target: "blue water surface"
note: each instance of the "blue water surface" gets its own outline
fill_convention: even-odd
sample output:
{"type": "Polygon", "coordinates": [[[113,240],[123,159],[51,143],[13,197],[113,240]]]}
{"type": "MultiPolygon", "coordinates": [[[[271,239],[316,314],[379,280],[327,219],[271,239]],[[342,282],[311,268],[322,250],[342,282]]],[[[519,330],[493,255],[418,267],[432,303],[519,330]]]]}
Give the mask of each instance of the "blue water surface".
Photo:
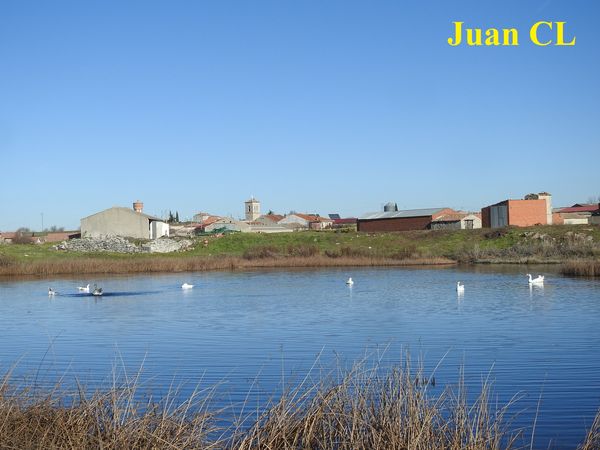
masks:
{"type": "Polygon", "coordinates": [[[600,281],[565,278],[549,267],[486,266],[474,268],[415,269],[399,268],[346,268],[197,273],[24,280],[0,279],[0,367],[3,372],[13,369],[12,381],[28,380],[48,386],[59,381],[69,384],[76,380],[90,389],[109,385],[115,372],[129,377],[141,371],[145,389],[160,397],[176,385],[182,398],[197,387],[219,386],[214,402],[218,405],[259,406],[282,389],[282,384],[298,382],[312,369],[313,378],[335,367],[348,366],[365,356],[387,367],[401,362],[408,351],[415,362],[419,358],[437,381],[433,393],[458,382],[461,366],[470,392],[476,394],[486,378],[493,383],[494,401],[504,405],[517,395],[519,399],[511,409],[514,428],[523,428],[527,444],[536,417],[534,448],[574,447],[582,440],[600,405],[600,281]],[[89,283],[101,285],[107,295],[100,298],[78,293],[77,286],[89,283]],[[528,287],[526,272],[545,273],[547,281],[543,288],[528,287]],[[464,296],[458,296],[454,287],[459,279],[466,285],[464,296]],[[46,293],[50,286],[60,294],[50,299],[46,293]],[[184,281],[196,285],[192,290],[181,290],[184,281]],[[356,281],[352,288],[344,284],[349,275],[356,281]]]}

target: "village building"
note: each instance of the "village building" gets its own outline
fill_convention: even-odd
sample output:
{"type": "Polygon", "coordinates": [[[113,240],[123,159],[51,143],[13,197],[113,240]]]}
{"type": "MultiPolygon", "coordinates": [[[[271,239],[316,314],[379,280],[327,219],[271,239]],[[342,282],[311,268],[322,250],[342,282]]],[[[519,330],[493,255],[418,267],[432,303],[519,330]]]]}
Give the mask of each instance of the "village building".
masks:
{"type": "Polygon", "coordinates": [[[356,230],[357,224],[357,218],[335,218],[337,219],[333,219],[333,222],[331,228],[336,229],[351,229],[356,230]]]}
{"type": "Polygon", "coordinates": [[[478,229],[482,228],[482,221],[479,214],[465,213],[457,213],[455,214],[449,214],[443,215],[432,220],[431,227],[432,230],[436,230],[445,229],[449,230],[468,229],[478,229]]]}
{"type": "Polygon", "coordinates": [[[0,244],[7,244],[14,243],[16,238],[22,238],[24,242],[40,244],[43,243],[53,243],[81,237],[79,231],[61,231],[59,232],[0,232],[0,244]]]}
{"type": "Polygon", "coordinates": [[[557,224],[572,225],[583,225],[592,223],[591,219],[594,213],[600,213],[600,204],[596,203],[592,204],[575,204],[571,207],[557,208],[553,210],[553,223],[557,224]]]}
{"type": "Polygon", "coordinates": [[[204,222],[207,218],[211,217],[215,217],[208,213],[204,212],[199,212],[195,214],[194,214],[192,218],[192,222],[199,223],[200,223],[204,222]]]}
{"type": "Polygon", "coordinates": [[[4,243],[7,244],[12,243],[17,233],[15,232],[0,232],[0,243],[4,243]]]}
{"type": "Polygon", "coordinates": [[[139,201],[133,203],[133,209],[122,207],[113,207],[94,214],[81,219],[81,237],[99,237],[108,235],[112,235],[142,239],[153,239],[164,236],[169,236],[169,225],[162,219],[152,216],[143,213],[143,203],[139,201]]]}
{"type": "Polygon", "coordinates": [[[433,221],[443,216],[458,214],[458,212],[450,208],[434,208],[403,210],[398,210],[396,203],[389,203],[384,206],[384,211],[365,214],[357,219],[357,230],[363,232],[378,232],[399,231],[422,230],[430,229],[433,221]]]}
{"type": "Polygon", "coordinates": [[[331,228],[336,229],[352,229],[356,230],[357,218],[342,218],[338,213],[327,214],[332,221],[331,228]]]}
{"type": "Polygon", "coordinates": [[[251,232],[251,227],[248,223],[230,218],[218,218],[218,219],[203,227],[203,231],[207,233],[220,232],[251,232]]]}
{"type": "Polygon", "coordinates": [[[275,214],[265,214],[267,215],[262,215],[255,220],[254,222],[256,223],[260,223],[264,225],[275,225],[279,223],[286,216],[275,214]]]}
{"type": "Polygon", "coordinates": [[[266,224],[256,221],[258,222],[247,222],[250,227],[249,232],[256,233],[263,233],[267,234],[274,233],[284,233],[291,232],[295,231],[291,228],[276,224],[266,224]]]}
{"type": "Polygon", "coordinates": [[[277,223],[280,225],[295,229],[304,229],[321,230],[332,227],[333,220],[313,214],[290,213],[277,223]]]}
{"type": "Polygon", "coordinates": [[[538,194],[529,194],[523,199],[513,199],[507,200],[482,208],[481,212],[482,220],[482,226],[486,228],[499,228],[509,226],[514,226],[523,227],[537,225],[548,225],[553,223],[553,215],[552,210],[551,195],[545,192],[538,194]]]}

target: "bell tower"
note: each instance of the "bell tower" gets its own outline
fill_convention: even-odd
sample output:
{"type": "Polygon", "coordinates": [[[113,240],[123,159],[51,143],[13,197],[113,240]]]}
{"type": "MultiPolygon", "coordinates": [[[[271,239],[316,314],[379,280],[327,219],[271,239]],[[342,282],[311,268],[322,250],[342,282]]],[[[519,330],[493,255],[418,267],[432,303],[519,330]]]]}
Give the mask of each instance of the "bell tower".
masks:
{"type": "Polygon", "coordinates": [[[246,221],[255,221],[261,215],[260,210],[260,203],[257,199],[252,196],[249,200],[245,201],[245,217],[246,221]]]}

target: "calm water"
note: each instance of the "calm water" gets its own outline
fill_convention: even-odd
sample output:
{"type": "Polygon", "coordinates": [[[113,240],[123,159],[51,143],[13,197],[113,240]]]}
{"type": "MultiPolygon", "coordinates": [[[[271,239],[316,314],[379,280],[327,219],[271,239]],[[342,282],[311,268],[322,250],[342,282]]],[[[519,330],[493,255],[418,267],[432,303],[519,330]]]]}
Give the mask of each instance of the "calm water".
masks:
{"type": "Polygon", "coordinates": [[[467,383],[475,393],[486,376],[494,382],[494,392],[502,405],[516,394],[523,394],[512,412],[520,412],[514,426],[531,427],[541,395],[535,447],[573,447],[581,441],[600,404],[600,281],[563,278],[547,267],[531,269],[547,275],[546,287],[529,289],[523,267],[482,267],[475,269],[340,269],[156,275],[146,276],[13,281],[0,280],[0,367],[4,372],[16,363],[14,379],[37,377],[37,382],[52,383],[60,376],[68,382],[76,377],[90,387],[109,382],[114,368],[132,373],[142,367],[147,387],[160,395],[172,384],[182,385],[182,395],[195,387],[222,383],[223,402],[243,401],[250,391],[249,402],[257,402],[281,388],[281,381],[301,378],[319,356],[319,365],[328,368],[351,363],[367,353],[379,355],[385,365],[397,363],[408,348],[414,358],[421,357],[429,369],[437,365],[435,390],[458,381],[459,367],[464,364],[467,383]],[[77,285],[97,282],[110,295],[100,298],[77,294],[77,285]],[[465,295],[459,298],[454,290],[457,279],[466,283],[465,295]],[[61,294],[51,299],[46,294],[50,285],[61,294]],[[197,285],[188,292],[180,289],[183,281],[197,285]],[[356,281],[351,289],[343,283],[349,275],[356,281]]]}

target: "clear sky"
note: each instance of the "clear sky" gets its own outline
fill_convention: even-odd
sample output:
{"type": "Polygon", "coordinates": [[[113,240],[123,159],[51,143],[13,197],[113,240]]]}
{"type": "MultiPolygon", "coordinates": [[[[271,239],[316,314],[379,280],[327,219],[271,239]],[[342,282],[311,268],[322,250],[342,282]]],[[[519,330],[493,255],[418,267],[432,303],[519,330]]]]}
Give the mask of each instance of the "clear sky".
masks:
{"type": "Polygon", "coordinates": [[[198,211],[243,216],[243,201],[254,194],[262,203],[264,209],[357,215],[378,210],[384,202],[396,201],[400,208],[449,207],[478,210],[485,205],[539,191],[550,191],[558,207],[600,196],[600,1],[586,0],[295,1],[52,1],[5,0],[0,3],[0,231],[25,226],[39,230],[43,212],[44,224],[78,228],[80,218],[115,205],[128,206],[138,198],[145,203],[145,212],[159,215],[171,209],[185,218],[198,211]],[[464,21],[466,26],[520,29],[519,47],[451,47],[447,43],[455,21],[464,21]],[[537,47],[529,42],[529,26],[540,20],[567,22],[566,33],[578,36],[575,47],[537,47]]]}

